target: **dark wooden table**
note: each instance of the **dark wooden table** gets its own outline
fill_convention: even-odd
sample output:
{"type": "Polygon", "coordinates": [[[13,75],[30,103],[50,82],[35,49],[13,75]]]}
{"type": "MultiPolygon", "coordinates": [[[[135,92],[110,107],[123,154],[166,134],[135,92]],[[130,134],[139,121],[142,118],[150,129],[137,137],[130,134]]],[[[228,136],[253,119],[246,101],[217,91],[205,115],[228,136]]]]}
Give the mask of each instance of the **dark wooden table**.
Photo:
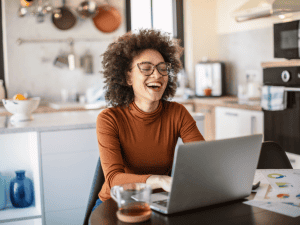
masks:
{"type": "MultiPolygon", "coordinates": [[[[291,224],[300,224],[300,217],[295,218],[272,212],[262,209],[244,204],[242,202],[253,199],[256,193],[252,193],[248,198],[221,204],[210,206],[173,214],[167,215],[152,210],[152,215],[150,220],[138,224],[149,225],[147,224],[156,225],[188,225],[211,224],[249,225],[267,225],[274,224],[278,225],[282,224],[286,225],[291,224]]],[[[112,224],[125,225],[130,224],[122,222],[117,219],[116,214],[118,208],[116,203],[113,199],[109,199],[101,204],[101,205],[94,210],[90,218],[91,225],[101,225],[103,224],[108,225],[112,224]]]]}

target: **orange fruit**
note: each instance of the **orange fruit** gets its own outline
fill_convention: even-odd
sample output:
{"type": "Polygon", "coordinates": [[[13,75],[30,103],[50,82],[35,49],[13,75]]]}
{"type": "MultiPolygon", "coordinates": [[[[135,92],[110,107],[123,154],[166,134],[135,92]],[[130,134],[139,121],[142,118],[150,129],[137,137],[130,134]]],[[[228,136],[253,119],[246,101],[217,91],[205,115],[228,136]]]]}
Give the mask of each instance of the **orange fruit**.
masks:
{"type": "Polygon", "coordinates": [[[25,96],[21,94],[17,94],[13,96],[13,100],[27,100],[27,98],[23,97],[25,96]]]}

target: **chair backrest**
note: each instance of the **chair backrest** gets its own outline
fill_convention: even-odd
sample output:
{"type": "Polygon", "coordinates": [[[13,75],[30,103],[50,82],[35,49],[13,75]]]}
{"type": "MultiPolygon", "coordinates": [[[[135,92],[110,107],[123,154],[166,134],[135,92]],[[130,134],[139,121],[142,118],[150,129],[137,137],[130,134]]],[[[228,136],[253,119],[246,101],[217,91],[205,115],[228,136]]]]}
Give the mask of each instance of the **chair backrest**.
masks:
{"type": "Polygon", "coordinates": [[[266,141],[262,143],[261,151],[258,163],[257,169],[293,169],[293,168],[285,152],[280,145],[272,141],[266,141]]]}
{"type": "Polygon", "coordinates": [[[90,216],[93,208],[94,207],[97,200],[99,198],[98,195],[104,183],[105,179],[101,164],[100,157],[99,157],[94,176],[91,188],[87,206],[86,212],[83,225],[88,225],[90,216]]]}

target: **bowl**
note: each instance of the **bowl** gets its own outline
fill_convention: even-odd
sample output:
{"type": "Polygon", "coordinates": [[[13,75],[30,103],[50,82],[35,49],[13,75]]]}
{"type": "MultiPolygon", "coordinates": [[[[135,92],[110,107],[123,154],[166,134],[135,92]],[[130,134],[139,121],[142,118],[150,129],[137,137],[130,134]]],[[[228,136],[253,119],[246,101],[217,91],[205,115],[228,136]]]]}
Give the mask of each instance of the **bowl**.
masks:
{"type": "Polygon", "coordinates": [[[18,100],[6,99],[2,99],[3,104],[6,110],[9,112],[13,114],[14,115],[10,117],[10,122],[12,123],[28,121],[33,120],[33,118],[31,114],[34,110],[36,110],[40,102],[40,97],[32,97],[34,98],[29,98],[26,100],[18,100]]]}

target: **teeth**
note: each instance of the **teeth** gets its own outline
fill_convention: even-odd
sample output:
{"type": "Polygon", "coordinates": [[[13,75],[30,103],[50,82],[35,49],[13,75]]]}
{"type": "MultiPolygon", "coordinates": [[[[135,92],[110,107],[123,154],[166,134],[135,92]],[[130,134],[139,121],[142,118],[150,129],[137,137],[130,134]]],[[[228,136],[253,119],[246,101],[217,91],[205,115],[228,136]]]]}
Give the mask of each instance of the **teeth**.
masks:
{"type": "Polygon", "coordinates": [[[161,87],[161,84],[159,83],[150,83],[146,85],[149,86],[161,87]]]}

